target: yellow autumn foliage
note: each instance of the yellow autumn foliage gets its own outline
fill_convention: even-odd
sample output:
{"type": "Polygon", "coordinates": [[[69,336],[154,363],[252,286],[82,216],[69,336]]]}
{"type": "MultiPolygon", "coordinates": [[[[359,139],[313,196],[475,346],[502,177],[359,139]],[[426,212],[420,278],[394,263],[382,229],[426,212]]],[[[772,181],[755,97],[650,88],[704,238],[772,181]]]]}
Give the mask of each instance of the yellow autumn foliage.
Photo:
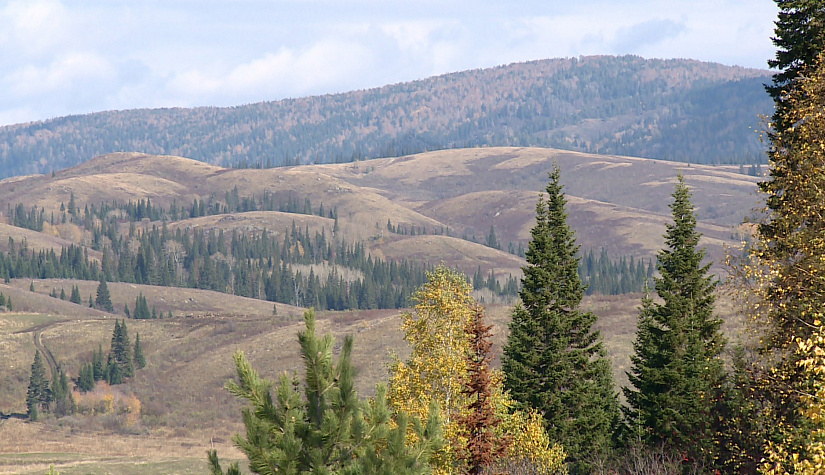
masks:
{"type": "MultiPolygon", "coordinates": [[[[470,343],[466,329],[473,316],[473,309],[476,304],[471,295],[472,288],[462,275],[442,265],[428,275],[428,281],[413,296],[415,303],[412,312],[402,315],[402,329],[405,333],[405,339],[412,347],[412,353],[406,362],[395,358],[390,369],[389,399],[395,410],[403,410],[426,421],[431,401],[435,398],[441,407],[445,439],[448,443],[433,459],[435,474],[454,474],[462,462],[458,459],[457,448],[466,446],[467,438],[458,416],[464,414],[469,401],[467,395],[463,394],[464,382],[468,372],[467,359],[470,343]]],[[[503,375],[498,370],[492,374],[493,386],[493,403],[502,422],[500,426],[501,436],[510,440],[507,453],[509,458],[530,460],[545,474],[567,473],[564,463],[566,455],[562,447],[552,444],[543,426],[542,419],[537,413],[524,413],[512,410],[514,403],[503,390],[503,375]]]]}
{"type": "Polygon", "coordinates": [[[788,429],[783,431],[784,439],[778,444],[768,443],[768,460],[762,468],[762,472],[768,475],[825,475],[825,329],[820,318],[815,322],[818,326],[814,336],[803,341],[799,338],[797,347],[798,363],[807,377],[807,385],[800,396],[801,407],[800,414],[809,425],[811,429],[801,432],[788,429]],[[806,447],[806,454],[802,455],[793,450],[793,447],[806,447]]]}

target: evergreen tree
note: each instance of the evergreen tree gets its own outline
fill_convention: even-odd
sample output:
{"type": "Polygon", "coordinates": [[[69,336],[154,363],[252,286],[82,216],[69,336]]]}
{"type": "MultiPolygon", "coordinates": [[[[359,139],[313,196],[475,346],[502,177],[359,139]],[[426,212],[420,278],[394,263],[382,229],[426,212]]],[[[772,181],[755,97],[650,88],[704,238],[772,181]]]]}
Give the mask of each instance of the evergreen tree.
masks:
{"type": "Polygon", "coordinates": [[[111,342],[110,358],[118,368],[122,378],[128,378],[133,376],[134,372],[134,366],[131,342],[128,336],[128,331],[126,325],[125,320],[121,321],[116,320],[116,322],[111,342]]]}
{"type": "MultiPolygon", "coordinates": [[[[296,378],[283,373],[272,396],[273,382],[260,378],[241,351],[234,355],[239,383],[228,382],[227,390],[252,404],[243,410],[243,420],[246,427],[246,436],[236,435],[233,442],[248,456],[250,471],[261,474],[288,473],[334,473],[409,474],[430,473],[428,462],[430,456],[441,444],[441,431],[437,408],[432,411],[432,416],[425,425],[415,418],[411,420],[403,413],[396,415],[394,424],[387,404],[386,389],[379,385],[375,398],[367,402],[360,401],[354,388],[354,369],[351,362],[353,340],[351,336],[346,337],[337,364],[332,356],[334,340],[331,334],[321,338],[316,337],[314,312],[305,313],[306,329],[299,334],[301,353],[305,366],[305,381],[303,398],[297,389],[300,384],[296,378]],[[414,434],[415,442],[407,442],[408,431],[414,434]]],[[[209,459],[213,474],[221,473],[216,453],[209,453],[209,459]]]]}
{"type": "Polygon", "coordinates": [[[94,352],[92,365],[93,369],[93,380],[97,381],[106,380],[106,366],[104,360],[102,348],[100,343],[98,350],[94,352]]]}
{"type": "Polygon", "coordinates": [[[120,366],[117,362],[112,356],[113,355],[109,353],[106,368],[106,380],[108,384],[112,385],[123,384],[123,373],[120,366]]]}
{"type": "Polygon", "coordinates": [[[95,303],[98,307],[103,309],[109,312],[113,312],[114,308],[111,300],[110,295],[106,281],[101,277],[97,290],[97,297],[95,303]]]}
{"type": "Polygon", "coordinates": [[[524,406],[535,408],[544,415],[547,430],[552,440],[565,444],[575,473],[589,472],[584,456],[608,449],[619,415],[617,397],[614,391],[610,363],[606,356],[600,333],[592,328],[598,317],[578,308],[584,294],[584,288],[578,276],[578,248],[573,230],[567,224],[566,201],[560,182],[560,171],[557,165],[550,174],[546,190],[548,198],[540,196],[536,208],[536,221],[526,255],[528,265],[523,268],[524,275],[520,295],[521,302],[514,310],[509,334],[502,361],[506,387],[514,399],[524,406]]]}
{"type": "Polygon", "coordinates": [[[146,363],[141,344],[139,334],[137,332],[135,340],[133,357],[135,369],[141,369],[145,367],[146,363]]]}
{"type": "Polygon", "coordinates": [[[54,413],[59,416],[64,416],[74,412],[74,401],[69,387],[68,378],[64,370],[60,367],[58,367],[58,375],[52,379],[51,390],[52,398],[54,402],[54,413]]]}
{"type": "Polygon", "coordinates": [[[820,0],[774,0],[779,9],[774,33],[773,42],[777,49],[775,59],[768,60],[769,67],[780,70],[772,77],[772,84],[765,87],[774,100],[776,106],[772,119],[773,132],[783,132],[795,122],[787,115],[794,106],[788,98],[800,89],[800,79],[806,69],[815,65],[819,54],[825,49],[825,4],[820,0]]]}
{"type": "Polygon", "coordinates": [[[151,315],[146,298],[141,292],[136,299],[133,315],[133,318],[138,319],[147,319],[151,318],[151,315]]]}
{"type": "Polygon", "coordinates": [[[680,173],[673,195],[674,201],[670,206],[674,223],[667,225],[665,240],[667,248],[659,252],[657,264],[660,275],[654,279],[655,291],[664,303],[656,303],[648,296],[642,301],[629,378],[633,388],[623,388],[630,408],[627,412],[630,422],[643,429],[641,437],[652,448],[665,447],[688,457],[692,462],[709,467],[715,458],[714,405],[725,374],[720,356],[725,344],[721,329],[722,320],[714,315],[715,289],[716,283],[710,273],[710,263],[704,264],[705,250],[697,248],[701,235],[696,230],[696,219],[688,188],[680,173]]]}
{"type": "Polygon", "coordinates": [[[94,367],[92,363],[87,363],[81,367],[78,378],[77,383],[78,389],[82,392],[86,392],[90,391],[94,388],[95,384],[95,380],[94,367]]]}
{"type": "Polygon", "coordinates": [[[79,289],[77,285],[73,285],[69,301],[76,304],[81,304],[82,302],[82,297],[81,297],[79,289]]]}
{"type": "MultiPolygon", "coordinates": [[[[810,405],[802,402],[804,395],[816,393],[811,375],[799,359],[811,356],[799,346],[818,334],[823,320],[822,311],[825,306],[825,280],[821,277],[825,271],[825,200],[822,195],[825,185],[825,120],[822,113],[825,102],[825,54],[821,54],[815,62],[802,69],[794,86],[783,99],[786,105],[786,121],[794,126],[772,134],[769,155],[771,166],[769,178],[758,185],[766,195],[767,212],[757,228],[757,234],[749,255],[754,265],[747,269],[751,281],[761,285],[748,290],[758,294],[751,299],[753,316],[761,332],[758,367],[755,396],[758,407],[765,407],[763,425],[772,429],[771,440],[784,439],[784,449],[797,455],[800,460],[821,455],[807,452],[814,445],[815,434],[803,414],[810,405]]],[[[783,469],[795,473],[789,462],[783,469]]]]}
{"type": "Polygon", "coordinates": [[[46,377],[46,369],[40,351],[37,350],[31,367],[30,380],[27,392],[26,402],[29,418],[34,421],[37,420],[40,408],[47,410],[51,397],[51,392],[49,386],[49,381],[46,377]]]}

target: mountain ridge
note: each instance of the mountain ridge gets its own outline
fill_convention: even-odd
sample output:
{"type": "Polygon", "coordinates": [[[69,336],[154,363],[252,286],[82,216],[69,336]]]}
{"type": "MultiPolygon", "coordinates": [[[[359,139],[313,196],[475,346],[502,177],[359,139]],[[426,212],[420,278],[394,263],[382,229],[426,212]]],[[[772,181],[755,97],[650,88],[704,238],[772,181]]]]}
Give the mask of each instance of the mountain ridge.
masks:
{"type": "Polygon", "coordinates": [[[401,156],[421,151],[482,146],[544,146],[594,153],[629,155],[698,163],[764,163],[764,148],[753,131],[762,127],[759,115],[769,115],[772,103],[762,87],[771,77],[767,71],[688,60],[645,59],[635,56],[592,56],[577,58],[549,59],[467,71],[358,91],[256,103],[243,106],[128,110],[103,112],[0,127],[0,176],[42,173],[67,168],[96,156],[117,151],[135,151],[156,155],[176,155],[224,166],[239,164],[266,166],[345,162],[367,158],[401,156]]]}

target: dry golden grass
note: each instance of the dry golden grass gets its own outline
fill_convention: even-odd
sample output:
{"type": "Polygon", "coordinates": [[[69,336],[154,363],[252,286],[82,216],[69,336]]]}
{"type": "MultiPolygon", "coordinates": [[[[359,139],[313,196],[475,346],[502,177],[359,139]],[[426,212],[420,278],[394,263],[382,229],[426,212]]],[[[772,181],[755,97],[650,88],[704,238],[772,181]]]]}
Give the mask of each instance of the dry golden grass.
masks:
{"type": "MultiPolygon", "coordinates": [[[[335,237],[351,241],[366,240],[370,253],[385,258],[447,263],[469,273],[494,268],[500,278],[519,274],[523,259],[457,238],[431,235],[434,230],[449,227],[454,237],[468,231],[482,243],[492,225],[505,249],[509,241],[526,241],[534,221],[535,201],[554,162],[559,164],[569,203],[569,218],[584,249],[605,247],[612,255],[652,256],[661,246],[675,175],[681,171],[692,190],[706,244],[713,259],[720,259],[735,227],[758,201],[754,194],[756,178],[738,175],[732,167],[711,167],[532,148],[486,148],[444,151],[351,164],[310,166],[267,170],[229,170],[178,157],[159,157],[130,153],[107,155],[52,176],[32,176],[0,181],[0,212],[20,202],[55,210],[74,193],[81,209],[87,204],[150,198],[154,204],[187,206],[195,199],[221,198],[236,185],[243,197],[271,192],[284,202],[289,195],[338,211],[340,231],[335,237]],[[429,235],[403,236],[388,233],[387,220],[398,226],[426,228],[429,235]]],[[[0,286],[0,292],[12,297],[16,313],[0,314],[0,347],[5,361],[0,367],[0,412],[23,412],[26,384],[37,337],[72,376],[100,344],[108,352],[114,318],[141,293],[165,316],[171,310],[175,319],[127,322],[131,337],[139,331],[149,366],[121,388],[136,395],[144,406],[142,427],[128,429],[100,420],[70,419],[33,424],[7,421],[0,423],[0,455],[0,473],[43,472],[50,459],[59,460],[61,473],[192,473],[205,469],[202,458],[211,438],[224,456],[241,457],[226,444],[230,434],[240,429],[240,405],[222,387],[233,374],[231,353],[243,349],[260,373],[270,377],[302,369],[295,334],[302,328],[301,309],[279,304],[275,316],[272,303],[206,291],[109,283],[116,315],[87,308],[87,299],[96,292],[97,282],[22,279],[0,286]],[[73,285],[79,286],[85,305],[76,305],[47,296],[53,290],[70,294],[73,285]]],[[[386,379],[386,366],[392,353],[405,357],[409,351],[401,336],[399,310],[321,313],[318,330],[356,334],[355,363],[359,370],[358,389],[364,395],[373,394],[375,383],[386,379]]],[[[640,295],[585,298],[584,307],[598,314],[618,383],[626,381],[640,295]]],[[[332,234],[332,219],[266,211],[197,218],[169,224],[171,227],[282,233],[291,224],[332,234]]],[[[10,236],[34,249],[57,249],[70,243],[87,243],[89,235],[73,224],[61,224],[37,233],[0,224],[0,250],[10,236]]],[[[488,305],[497,352],[505,340],[510,306],[488,305]]],[[[734,306],[724,299],[719,302],[730,335],[742,329],[734,306]]]]}
{"type": "Polygon", "coordinates": [[[373,247],[381,252],[384,257],[391,260],[402,259],[430,262],[435,265],[441,262],[466,274],[472,276],[480,265],[486,277],[490,269],[494,269],[496,277],[501,280],[505,280],[510,276],[521,277],[521,268],[527,262],[517,256],[476,243],[453,237],[441,235],[417,235],[415,236],[395,236],[386,242],[373,247]],[[433,260],[436,255],[439,261],[433,260]]]}

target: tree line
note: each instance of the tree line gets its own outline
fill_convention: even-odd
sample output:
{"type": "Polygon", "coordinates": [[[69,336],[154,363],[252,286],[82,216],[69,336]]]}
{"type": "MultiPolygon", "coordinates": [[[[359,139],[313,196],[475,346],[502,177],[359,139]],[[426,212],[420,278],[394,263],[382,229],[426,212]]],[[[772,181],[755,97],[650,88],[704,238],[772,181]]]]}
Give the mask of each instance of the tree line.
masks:
{"type": "MultiPolygon", "coordinates": [[[[97,381],[105,381],[111,385],[123,384],[124,380],[134,377],[135,371],[145,367],[146,363],[139,334],[137,333],[133,345],[129,337],[125,321],[116,320],[112,336],[110,352],[105,358],[101,344],[93,354],[93,360],[81,365],[78,376],[74,381],[74,389],[82,393],[92,391],[97,381]]],[[[74,413],[75,403],[68,377],[63,369],[58,366],[50,384],[46,371],[46,366],[39,350],[37,350],[31,368],[26,400],[27,414],[30,420],[37,421],[41,412],[52,412],[59,417],[74,413]]]]}

